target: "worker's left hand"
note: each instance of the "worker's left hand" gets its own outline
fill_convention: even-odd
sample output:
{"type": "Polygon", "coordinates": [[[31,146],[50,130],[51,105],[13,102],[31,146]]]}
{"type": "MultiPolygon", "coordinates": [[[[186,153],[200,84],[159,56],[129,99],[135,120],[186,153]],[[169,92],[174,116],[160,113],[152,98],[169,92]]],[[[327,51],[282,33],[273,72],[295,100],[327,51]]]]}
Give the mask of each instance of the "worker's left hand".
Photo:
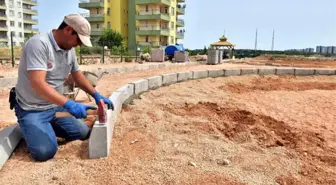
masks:
{"type": "Polygon", "coordinates": [[[112,101],[98,93],[99,92],[95,92],[92,96],[95,100],[96,104],[98,105],[101,99],[103,99],[104,103],[108,105],[108,109],[110,109],[114,110],[114,106],[112,102],[112,101]]]}

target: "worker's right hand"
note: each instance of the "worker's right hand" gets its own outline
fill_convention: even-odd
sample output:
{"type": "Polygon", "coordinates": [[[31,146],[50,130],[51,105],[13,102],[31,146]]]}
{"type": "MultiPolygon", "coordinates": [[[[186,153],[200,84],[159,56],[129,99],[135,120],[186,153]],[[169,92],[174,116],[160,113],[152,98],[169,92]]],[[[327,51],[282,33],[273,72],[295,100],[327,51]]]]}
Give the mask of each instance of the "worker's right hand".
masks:
{"type": "Polygon", "coordinates": [[[97,108],[95,107],[82,104],[75,102],[71,100],[67,100],[63,107],[69,111],[72,115],[78,119],[87,118],[87,114],[86,111],[88,109],[96,110],[97,108]]]}

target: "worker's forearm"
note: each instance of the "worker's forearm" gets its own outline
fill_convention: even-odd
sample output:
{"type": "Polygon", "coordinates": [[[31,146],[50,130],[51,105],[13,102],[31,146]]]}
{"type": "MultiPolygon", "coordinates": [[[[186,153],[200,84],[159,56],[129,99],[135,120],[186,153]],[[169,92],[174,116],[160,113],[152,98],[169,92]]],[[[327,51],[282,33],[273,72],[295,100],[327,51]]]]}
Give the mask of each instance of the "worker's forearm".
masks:
{"type": "Polygon", "coordinates": [[[38,82],[33,82],[32,81],[31,86],[36,92],[39,95],[46,100],[60,106],[63,106],[68,99],[64,96],[59,93],[54,89],[47,83],[46,82],[42,82],[36,83],[38,82]]]}
{"type": "Polygon", "coordinates": [[[86,79],[84,75],[80,72],[74,72],[76,73],[72,74],[74,80],[78,87],[80,88],[87,93],[91,95],[95,93],[96,91],[89,81],[86,79]]]}

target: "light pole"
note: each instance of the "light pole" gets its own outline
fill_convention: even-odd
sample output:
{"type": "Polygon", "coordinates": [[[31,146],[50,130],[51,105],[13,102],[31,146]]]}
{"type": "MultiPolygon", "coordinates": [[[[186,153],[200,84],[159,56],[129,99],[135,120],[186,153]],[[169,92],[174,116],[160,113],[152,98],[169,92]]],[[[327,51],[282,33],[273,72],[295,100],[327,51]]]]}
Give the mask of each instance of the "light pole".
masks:
{"type": "Polygon", "coordinates": [[[140,48],[138,46],[136,49],[136,62],[138,57],[138,52],[140,52],[140,48]]]}

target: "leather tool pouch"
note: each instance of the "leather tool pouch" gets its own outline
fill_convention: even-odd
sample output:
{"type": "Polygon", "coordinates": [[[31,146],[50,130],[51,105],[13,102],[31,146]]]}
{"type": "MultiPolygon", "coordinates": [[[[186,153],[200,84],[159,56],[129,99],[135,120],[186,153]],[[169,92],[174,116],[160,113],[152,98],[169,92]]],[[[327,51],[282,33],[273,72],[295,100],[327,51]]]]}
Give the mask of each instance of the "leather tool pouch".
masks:
{"type": "Polygon", "coordinates": [[[13,87],[10,91],[9,98],[10,108],[12,111],[15,106],[17,102],[16,100],[16,96],[15,87],[13,87]]]}

